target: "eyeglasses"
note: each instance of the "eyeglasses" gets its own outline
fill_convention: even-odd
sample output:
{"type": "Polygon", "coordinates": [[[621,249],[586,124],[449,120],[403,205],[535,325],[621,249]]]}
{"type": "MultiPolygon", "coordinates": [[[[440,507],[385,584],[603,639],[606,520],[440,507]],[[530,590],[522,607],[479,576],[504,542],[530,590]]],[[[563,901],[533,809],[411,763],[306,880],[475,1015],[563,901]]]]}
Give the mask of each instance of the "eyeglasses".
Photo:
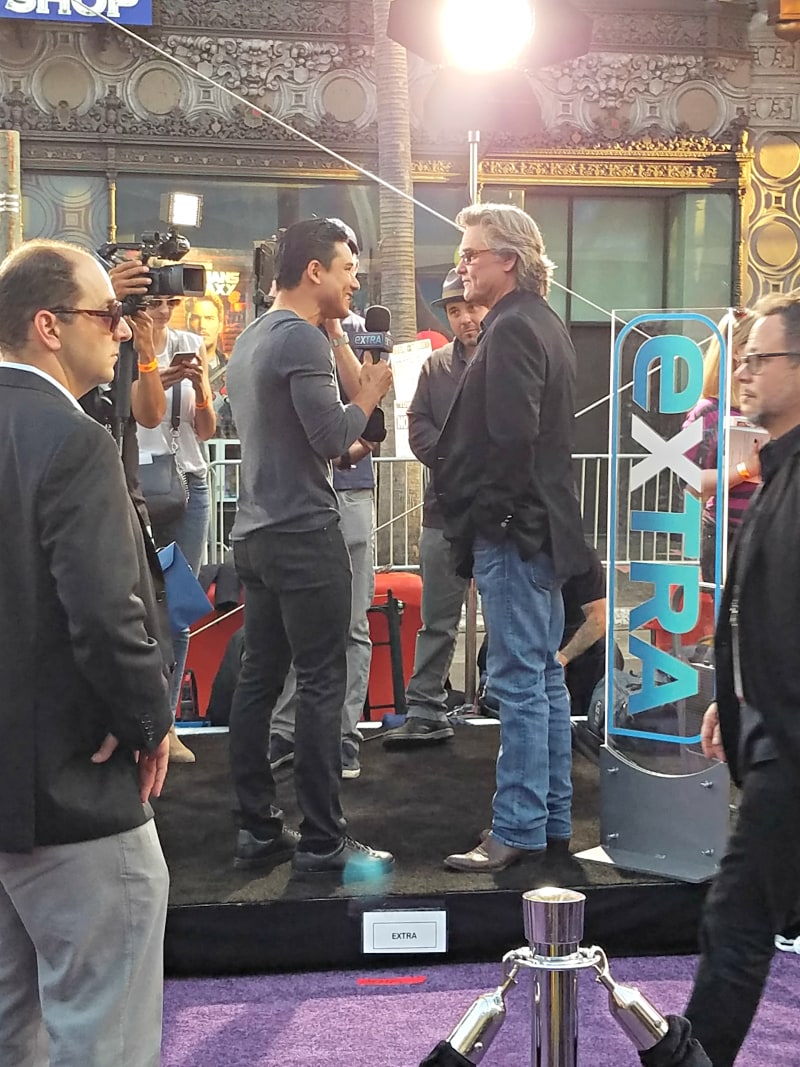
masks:
{"type": "Polygon", "coordinates": [[[172,297],[168,298],[164,297],[146,297],[144,302],[146,308],[157,307],[163,305],[171,309],[173,309],[181,303],[181,297],[172,297]]]}
{"type": "Polygon", "coordinates": [[[752,375],[757,375],[763,370],[763,361],[769,359],[781,357],[791,357],[800,358],[800,352],[794,351],[787,351],[785,352],[749,353],[739,357],[734,357],[733,362],[734,371],[745,367],[752,375]]]}
{"type": "Polygon", "coordinates": [[[51,313],[59,315],[74,314],[84,314],[94,317],[107,319],[109,323],[109,329],[112,334],[116,331],[122,318],[122,304],[118,301],[113,301],[111,305],[105,309],[88,309],[57,307],[48,309],[51,313]]]}
{"type": "Polygon", "coordinates": [[[482,249],[478,250],[464,249],[459,251],[458,256],[459,262],[469,265],[481,255],[490,252],[496,254],[496,250],[492,249],[482,249]]]}

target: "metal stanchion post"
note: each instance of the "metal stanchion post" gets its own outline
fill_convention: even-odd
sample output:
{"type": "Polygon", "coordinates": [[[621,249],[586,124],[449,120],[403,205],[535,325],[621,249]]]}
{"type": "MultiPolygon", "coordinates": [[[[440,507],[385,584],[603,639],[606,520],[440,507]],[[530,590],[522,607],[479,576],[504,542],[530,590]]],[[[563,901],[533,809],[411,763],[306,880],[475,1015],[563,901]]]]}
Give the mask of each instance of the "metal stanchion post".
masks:
{"type": "Polygon", "coordinates": [[[470,202],[477,205],[480,196],[479,181],[479,155],[480,133],[478,130],[468,131],[469,149],[469,190],[470,202]]]}
{"type": "Polygon", "coordinates": [[[541,960],[541,966],[536,968],[533,974],[531,1067],[576,1067],[578,1031],[577,970],[581,965],[579,952],[583,931],[585,896],[572,890],[548,887],[526,892],[523,896],[525,934],[534,957],[541,960]]]}

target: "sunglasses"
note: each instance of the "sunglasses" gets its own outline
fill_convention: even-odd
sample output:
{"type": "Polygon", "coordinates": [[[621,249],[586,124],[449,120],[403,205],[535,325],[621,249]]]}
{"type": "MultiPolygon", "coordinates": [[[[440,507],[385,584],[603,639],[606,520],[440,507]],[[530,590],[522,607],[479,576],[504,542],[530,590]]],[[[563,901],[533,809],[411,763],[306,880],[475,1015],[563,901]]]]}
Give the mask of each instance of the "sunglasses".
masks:
{"type": "Polygon", "coordinates": [[[113,301],[111,305],[104,309],[87,309],[59,307],[47,309],[53,314],[62,315],[83,314],[99,318],[107,319],[109,324],[109,329],[112,334],[116,331],[123,316],[122,311],[122,304],[118,301],[113,301]]]}
{"type": "Polygon", "coordinates": [[[158,297],[149,297],[145,299],[145,308],[159,307],[159,306],[163,305],[171,309],[173,309],[181,303],[181,297],[160,298],[158,297]]]}

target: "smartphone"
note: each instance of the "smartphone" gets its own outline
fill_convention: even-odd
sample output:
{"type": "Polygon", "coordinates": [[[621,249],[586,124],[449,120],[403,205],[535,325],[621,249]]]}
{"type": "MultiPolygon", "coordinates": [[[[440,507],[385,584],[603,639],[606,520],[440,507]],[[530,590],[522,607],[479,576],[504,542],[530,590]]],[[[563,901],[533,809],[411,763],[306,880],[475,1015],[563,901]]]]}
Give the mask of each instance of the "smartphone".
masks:
{"type": "Polygon", "coordinates": [[[178,352],[171,358],[171,366],[175,366],[180,364],[191,363],[197,361],[199,355],[195,352],[178,352]]]}

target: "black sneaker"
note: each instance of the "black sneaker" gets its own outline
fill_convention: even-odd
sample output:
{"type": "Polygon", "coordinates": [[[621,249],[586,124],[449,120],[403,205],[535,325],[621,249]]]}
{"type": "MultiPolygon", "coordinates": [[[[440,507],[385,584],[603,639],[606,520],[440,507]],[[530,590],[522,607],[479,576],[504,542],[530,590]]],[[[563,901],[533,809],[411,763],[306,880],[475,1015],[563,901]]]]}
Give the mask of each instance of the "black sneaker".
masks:
{"type": "Polygon", "coordinates": [[[294,854],[301,835],[295,831],[284,827],[280,835],[270,840],[260,840],[247,830],[241,829],[238,833],[234,864],[235,868],[247,868],[275,866],[290,859],[294,854]]]}
{"type": "Polygon", "coordinates": [[[342,766],[341,779],[355,779],[359,777],[361,772],[359,757],[359,748],[358,744],[351,740],[347,739],[342,741],[341,752],[342,766]]]}
{"type": "Polygon", "coordinates": [[[372,849],[349,837],[345,837],[338,848],[327,854],[321,854],[305,851],[296,851],[292,859],[292,870],[301,874],[318,874],[341,873],[348,882],[363,881],[378,877],[390,871],[394,865],[394,858],[391,853],[372,849]]]}
{"type": "Polygon", "coordinates": [[[406,721],[402,726],[387,733],[383,740],[383,746],[388,747],[411,747],[446,741],[454,736],[454,729],[446,722],[430,720],[419,717],[408,717],[406,721]]]}
{"type": "Polygon", "coordinates": [[[294,757],[294,744],[293,740],[289,740],[278,734],[270,735],[269,752],[270,767],[273,772],[280,767],[293,761],[294,757]]]}

